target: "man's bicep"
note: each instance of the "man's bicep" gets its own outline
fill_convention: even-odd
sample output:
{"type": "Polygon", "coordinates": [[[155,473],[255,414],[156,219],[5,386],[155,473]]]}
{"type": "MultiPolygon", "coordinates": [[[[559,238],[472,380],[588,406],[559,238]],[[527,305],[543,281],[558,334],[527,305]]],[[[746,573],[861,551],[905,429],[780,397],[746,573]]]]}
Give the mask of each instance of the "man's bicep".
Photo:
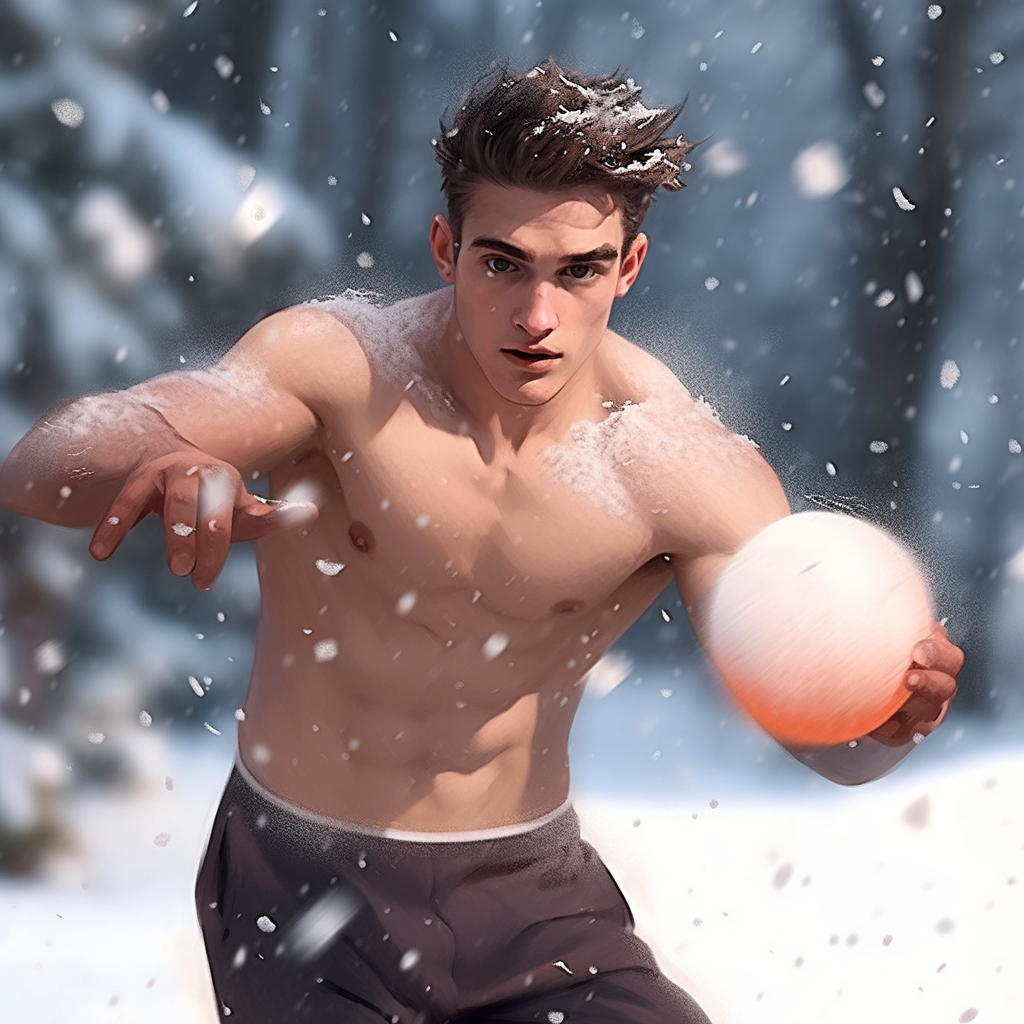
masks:
{"type": "Polygon", "coordinates": [[[306,453],[317,443],[319,420],[316,408],[318,397],[333,370],[325,354],[332,341],[332,324],[302,310],[286,310],[255,324],[215,366],[207,370],[169,373],[136,386],[129,393],[161,416],[184,440],[210,455],[235,465],[242,472],[268,471],[286,459],[306,453]]]}
{"type": "Polygon", "coordinates": [[[755,448],[751,447],[740,456],[722,463],[711,473],[705,473],[694,491],[690,505],[681,516],[669,519],[674,534],[669,539],[669,552],[672,556],[677,584],[689,615],[700,636],[704,606],[717,581],[734,554],[767,525],[789,514],[790,508],[786,495],[775,473],[755,448]]]}

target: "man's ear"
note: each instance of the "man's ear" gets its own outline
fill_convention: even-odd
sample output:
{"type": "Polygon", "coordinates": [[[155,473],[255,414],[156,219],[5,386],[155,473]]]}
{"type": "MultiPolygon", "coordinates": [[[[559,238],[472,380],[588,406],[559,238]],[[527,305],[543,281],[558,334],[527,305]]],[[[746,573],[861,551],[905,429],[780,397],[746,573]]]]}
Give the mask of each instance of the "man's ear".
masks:
{"type": "Polygon", "coordinates": [[[431,224],[429,236],[429,242],[432,257],[441,279],[448,284],[454,284],[455,278],[455,253],[453,233],[449,221],[442,214],[436,214],[431,224]]]}
{"type": "Polygon", "coordinates": [[[626,295],[638,276],[648,250],[648,239],[645,234],[639,233],[622,262],[615,293],[615,298],[620,298],[626,295]]]}

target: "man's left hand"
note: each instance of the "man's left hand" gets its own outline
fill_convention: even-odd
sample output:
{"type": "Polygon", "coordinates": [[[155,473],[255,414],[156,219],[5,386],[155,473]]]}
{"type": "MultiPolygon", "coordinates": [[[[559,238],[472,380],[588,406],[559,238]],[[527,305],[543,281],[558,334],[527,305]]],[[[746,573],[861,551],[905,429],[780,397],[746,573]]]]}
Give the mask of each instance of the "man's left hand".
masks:
{"type": "Polygon", "coordinates": [[[949,705],[957,690],[956,678],[965,661],[964,652],[950,641],[945,627],[937,622],[930,635],[915,645],[912,652],[912,663],[904,678],[904,685],[911,695],[893,716],[868,735],[887,746],[901,746],[911,741],[916,735],[926,736],[939,726],[945,718],[949,705]]]}

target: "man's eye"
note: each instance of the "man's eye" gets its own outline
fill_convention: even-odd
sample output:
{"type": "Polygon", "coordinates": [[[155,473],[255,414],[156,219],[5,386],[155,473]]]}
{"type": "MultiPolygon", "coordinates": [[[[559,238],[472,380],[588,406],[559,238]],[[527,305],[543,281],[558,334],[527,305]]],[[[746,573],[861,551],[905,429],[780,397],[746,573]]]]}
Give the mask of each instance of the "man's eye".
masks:
{"type": "Polygon", "coordinates": [[[578,265],[573,265],[566,268],[566,273],[575,280],[580,281],[586,280],[595,275],[595,272],[591,266],[583,264],[578,265]]]}
{"type": "Polygon", "coordinates": [[[509,260],[502,257],[491,257],[486,262],[487,269],[493,273],[500,274],[506,273],[514,269],[514,265],[509,260]]]}

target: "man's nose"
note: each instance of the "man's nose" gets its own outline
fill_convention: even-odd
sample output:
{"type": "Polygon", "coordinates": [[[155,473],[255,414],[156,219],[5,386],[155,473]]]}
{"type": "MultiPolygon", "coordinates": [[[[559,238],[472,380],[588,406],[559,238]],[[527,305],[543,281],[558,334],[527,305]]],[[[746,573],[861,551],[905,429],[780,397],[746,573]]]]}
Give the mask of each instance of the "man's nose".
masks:
{"type": "Polygon", "coordinates": [[[517,307],[513,314],[513,322],[516,327],[520,328],[533,338],[538,340],[550,333],[558,326],[558,317],[556,308],[555,289],[550,283],[545,281],[533,286],[525,295],[522,304],[517,307]]]}

